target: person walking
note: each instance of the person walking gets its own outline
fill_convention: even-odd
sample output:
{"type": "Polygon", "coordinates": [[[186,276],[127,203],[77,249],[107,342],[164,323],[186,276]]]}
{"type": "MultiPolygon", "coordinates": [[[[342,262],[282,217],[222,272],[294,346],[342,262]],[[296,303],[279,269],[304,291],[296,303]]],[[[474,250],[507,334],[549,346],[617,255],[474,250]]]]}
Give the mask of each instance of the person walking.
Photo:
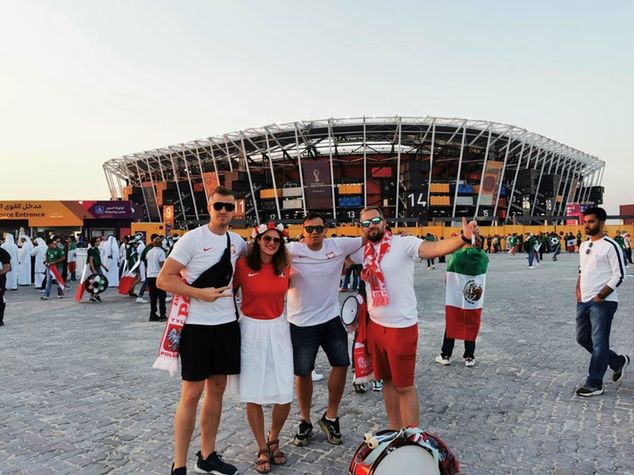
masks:
{"type": "Polygon", "coordinates": [[[155,236],[151,247],[143,257],[147,263],[147,280],[150,298],[150,314],[149,321],[166,321],[166,292],[156,286],[156,281],[161,269],[166,259],[166,253],[161,244],[161,237],[155,236]],[[157,314],[157,307],[161,315],[157,314]]]}
{"type": "Polygon", "coordinates": [[[19,262],[18,247],[15,243],[13,234],[7,233],[5,237],[5,240],[1,247],[10,255],[11,261],[11,269],[6,275],[6,288],[9,290],[18,290],[18,272],[19,262]]]}
{"type": "Polygon", "coordinates": [[[176,411],[174,427],[174,461],[172,467],[172,475],[186,475],[186,459],[196,420],[198,404],[204,391],[200,417],[201,447],[197,454],[196,471],[200,473],[213,473],[217,475],[232,475],[237,473],[236,467],[225,462],[216,451],[216,440],[222,412],[222,401],[228,375],[240,374],[241,337],[231,285],[235,263],[245,252],[246,244],[238,234],[228,231],[236,206],[235,196],[232,190],[218,186],[210,193],[208,205],[210,222],[186,233],[175,245],[162,267],[157,280],[158,288],[176,295],[189,298],[189,307],[187,316],[181,332],[179,345],[182,381],[180,399],[176,411]]]}
{"type": "Polygon", "coordinates": [[[56,241],[50,237],[46,242],[48,248],[46,252],[46,263],[47,267],[46,276],[46,285],[44,295],[40,298],[43,300],[49,300],[51,289],[54,279],[57,284],[58,299],[64,298],[64,291],[63,283],[58,281],[53,275],[52,268],[54,265],[60,277],[64,267],[62,265],[65,259],[64,249],[58,246],[56,241]]]}
{"type": "Polygon", "coordinates": [[[618,244],[612,239],[605,236],[605,224],[607,217],[605,210],[599,207],[590,207],[583,212],[585,233],[590,239],[582,242],[579,249],[580,265],[576,289],[577,306],[576,311],[576,341],[591,354],[589,369],[585,383],[576,389],[576,395],[583,397],[590,397],[603,394],[603,378],[608,366],[613,370],[612,380],[617,384],[621,381],[630,362],[629,355],[619,355],[610,349],[610,341],[611,324],[618,306],[618,288],[625,278],[623,255],[618,244]]]}
{"type": "Polygon", "coordinates": [[[32,251],[31,250],[31,254],[35,259],[34,269],[35,271],[35,288],[39,290],[44,290],[44,282],[46,274],[46,254],[47,248],[46,243],[42,237],[37,237],[35,240],[35,245],[32,251]]]}
{"type": "Polygon", "coordinates": [[[252,234],[253,242],[246,255],[237,262],[233,285],[235,289],[240,286],[241,296],[240,312],[241,346],[241,364],[240,375],[230,376],[230,387],[246,405],[247,419],[258,448],[258,454],[254,469],[259,473],[268,473],[273,465],[286,464],[287,457],[280,449],[279,435],[288,417],[293,396],[293,353],[289,325],[284,315],[284,303],[289,284],[289,269],[284,240],[285,235],[284,226],[270,222],[256,227],[252,234]],[[273,404],[270,429],[266,435],[263,404],[273,404]]]}
{"type": "Polygon", "coordinates": [[[6,305],[6,300],[5,296],[6,288],[6,274],[10,271],[11,267],[11,257],[9,253],[4,249],[0,247],[0,327],[4,325],[4,316],[6,305]]]}
{"type": "Polygon", "coordinates": [[[350,364],[347,333],[340,319],[340,306],[338,297],[339,279],[345,258],[362,246],[362,238],[336,237],[326,239],[326,227],[324,218],[319,213],[311,212],[304,217],[302,234],[304,239],[302,243],[289,243],[286,247],[291,257],[290,266],[290,280],[287,311],[293,349],[294,370],[298,404],[301,412],[301,420],[293,441],[296,446],[306,446],[312,436],[313,426],[311,420],[313,385],[311,377],[319,347],[324,350],[331,368],[328,380],[328,406],[318,423],[330,444],[337,445],[342,443],[338,412],[346,381],[347,369],[350,364]]]}
{"type": "Polygon", "coordinates": [[[381,209],[377,207],[367,207],[360,212],[360,225],[368,242],[351,257],[354,262],[363,263],[361,277],[366,283],[368,321],[366,330],[367,338],[367,349],[371,359],[375,377],[384,380],[383,393],[389,429],[398,430],[405,427],[420,425],[420,409],[414,379],[418,337],[418,318],[417,303],[414,287],[414,275],[415,263],[420,259],[428,259],[451,253],[472,242],[472,238],[480,232],[474,220],[468,224],[463,217],[462,235],[435,242],[422,240],[414,236],[402,236],[394,235],[386,229],[386,223],[381,209]]]}
{"type": "MultiPolygon", "coordinates": [[[[96,274],[102,272],[102,268],[108,272],[108,268],[103,264],[102,259],[102,253],[100,248],[101,244],[101,238],[97,237],[93,237],[90,241],[90,246],[87,252],[87,260],[86,264],[89,268],[91,274],[96,274]]],[[[100,296],[91,294],[89,301],[92,302],[102,302],[100,296]]]]}
{"type": "Polygon", "coordinates": [[[33,245],[31,239],[26,235],[21,235],[20,240],[18,278],[18,285],[23,286],[30,286],[32,283],[32,255],[33,245]]]}

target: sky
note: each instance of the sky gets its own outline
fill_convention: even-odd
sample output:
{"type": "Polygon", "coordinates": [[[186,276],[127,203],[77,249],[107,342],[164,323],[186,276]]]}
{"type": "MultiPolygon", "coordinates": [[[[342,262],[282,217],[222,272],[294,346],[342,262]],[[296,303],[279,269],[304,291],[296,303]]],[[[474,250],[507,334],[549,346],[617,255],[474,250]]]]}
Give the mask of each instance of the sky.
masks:
{"type": "Polygon", "coordinates": [[[516,125],[599,157],[607,163],[603,181],[607,213],[618,213],[618,205],[634,203],[634,151],[627,138],[632,136],[631,112],[634,106],[634,2],[544,1],[523,2],[491,1],[276,1],[59,0],[0,0],[0,199],[108,199],[109,193],[101,164],[122,155],[268,124],[334,117],[387,116],[434,116],[479,119],[516,125]]]}

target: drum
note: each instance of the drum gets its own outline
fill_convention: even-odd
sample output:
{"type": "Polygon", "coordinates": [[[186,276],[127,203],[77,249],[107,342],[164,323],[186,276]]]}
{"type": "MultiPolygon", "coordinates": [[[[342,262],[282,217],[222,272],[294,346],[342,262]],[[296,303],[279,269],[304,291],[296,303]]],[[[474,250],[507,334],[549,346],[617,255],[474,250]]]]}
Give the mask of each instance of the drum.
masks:
{"type": "Polygon", "coordinates": [[[108,279],[104,274],[100,273],[94,273],[87,277],[84,283],[86,291],[93,295],[97,295],[105,291],[108,287],[108,279]]]}
{"type": "Polygon", "coordinates": [[[349,467],[348,475],[401,475],[405,474],[428,475],[453,475],[459,473],[459,463],[453,454],[440,439],[419,429],[406,429],[399,431],[380,431],[373,435],[369,433],[364,436],[364,441],[357,450],[349,467]]]}
{"type": "Polygon", "coordinates": [[[363,302],[362,297],[357,295],[353,296],[348,296],[344,301],[342,305],[341,310],[340,317],[345,327],[347,328],[357,323],[358,314],[359,310],[359,304],[363,302]],[[358,300],[361,299],[361,302],[358,300]]]}

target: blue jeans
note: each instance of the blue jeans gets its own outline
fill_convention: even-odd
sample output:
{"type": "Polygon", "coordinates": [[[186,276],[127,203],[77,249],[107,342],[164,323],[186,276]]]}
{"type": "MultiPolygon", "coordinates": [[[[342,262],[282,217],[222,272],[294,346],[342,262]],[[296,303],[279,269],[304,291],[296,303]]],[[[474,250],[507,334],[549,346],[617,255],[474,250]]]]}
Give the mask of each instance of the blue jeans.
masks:
{"type": "MultiPolygon", "coordinates": [[[[46,279],[45,296],[49,298],[50,294],[51,288],[53,284],[54,278],[49,268],[47,266],[46,271],[46,279]]],[[[56,281],[55,281],[58,287],[58,295],[63,295],[63,290],[56,281]]]]}
{"type": "Polygon", "coordinates": [[[138,296],[141,298],[142,298],[148,285],[147,278],[146,278],[145,282],[144,280],[140,288],[138,296]]]}
{"type": "Polygon", "coordinates": [[[620,360],[617,354],[609,348],[609,340],[612,320],[618,306],[617,302],[606,301],[598,303],[591,300],[587,302],[581,302],[577,303],[576,320],[576,341],[591,354],[589,373],[586,381],[586,385],[596,388],[602,387],[603,377],[609,365],[612,370],[620,368],[620,360]]]}
{"type": "Polygon", "coordinates": [[[533,266],[533,262],[535,257],[535,251],[531,249],[531,250],[528,251],[528,264],[529,266],[533,266]]]}

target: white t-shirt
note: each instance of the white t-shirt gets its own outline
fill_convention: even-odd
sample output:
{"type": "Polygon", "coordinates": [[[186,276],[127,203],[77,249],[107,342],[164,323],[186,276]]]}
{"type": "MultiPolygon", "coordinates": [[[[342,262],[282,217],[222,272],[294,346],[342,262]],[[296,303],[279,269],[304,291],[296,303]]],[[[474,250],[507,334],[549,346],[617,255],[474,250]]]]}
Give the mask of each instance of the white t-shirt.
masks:
{"type": "Polygon", "coordinates": [[[588,240],[581,243],[579,251],[580,261],[580,279],[581,301],[586,303],[595,296],[607,285],[615,291],[606,296],[606,301],[618,302],[618,297],[617,288],[625,278],[624,266],[625,266],[623,254],[619,245],[613,239],[606,237],[595,241],[588,240]]]}
{"type": "MultiPolygon", "coordinates": [[[[219,262],[227,246],[227,234],[219,235],[212,232],[206,224],[187,233],[177,241],[168,257],[186,266],[180,273],[187,283],[191,283],[205,271],[219,262]]],[[[186,324],[217,325],[231,322],[236,319],[234,301],[232,297],[222,297],[213,302],[207,302],[192,298],[190,302],[190,309],[186,324]]],[[[231,259],[234,270],[237,259],[246,252],[246,243],[237,233],[229,232],[231,244],[231,259]]],[[[232,290],[228,289],[225,293],[232,295],[232,290]]]]}
{"type": "Polygon", "coordinates": [[[146,254],[147,268],[147,278],[157,278],[161,268],[161,264],[166,260],[166,254],[164,250],[160,247],[153,246],[146,254]]]}
{"type": "MultiPolygon", "coordinates": [[[[423,240],[414,236],[400,236],[396,235],[392,237],[390,251],[383,256],[379,265],[384,276],[389,300],[389,305],[376,307],[373,302],[370,284],[366,285],[368,312],[370,317],[374,322],[386,327],[403,328],[417,324],[418,319],[416,295],[414,289],[414,272],[415,264],[419,259],[419,248],[423,240]]],[[[364,247],[350,257],[356,263],[363,264],[364,256],[364,247]]],[[[375,251],[378,250],[378,244],[375,244],[375,251]]]]}
{"type": "Polygon", "coordinates": [[[353,238],[341,237],[325,239],[322,248],[318,251],[311,251],[305,243],[290,243],[286,246],[291,257],[290,285],[287,296],[287,311],[288,321],[300,327],[312,326],[324,323],[339,315],[340,311],[338,295],[341,274],[345,258],[361,247],[363,238],[353,238]]]}

